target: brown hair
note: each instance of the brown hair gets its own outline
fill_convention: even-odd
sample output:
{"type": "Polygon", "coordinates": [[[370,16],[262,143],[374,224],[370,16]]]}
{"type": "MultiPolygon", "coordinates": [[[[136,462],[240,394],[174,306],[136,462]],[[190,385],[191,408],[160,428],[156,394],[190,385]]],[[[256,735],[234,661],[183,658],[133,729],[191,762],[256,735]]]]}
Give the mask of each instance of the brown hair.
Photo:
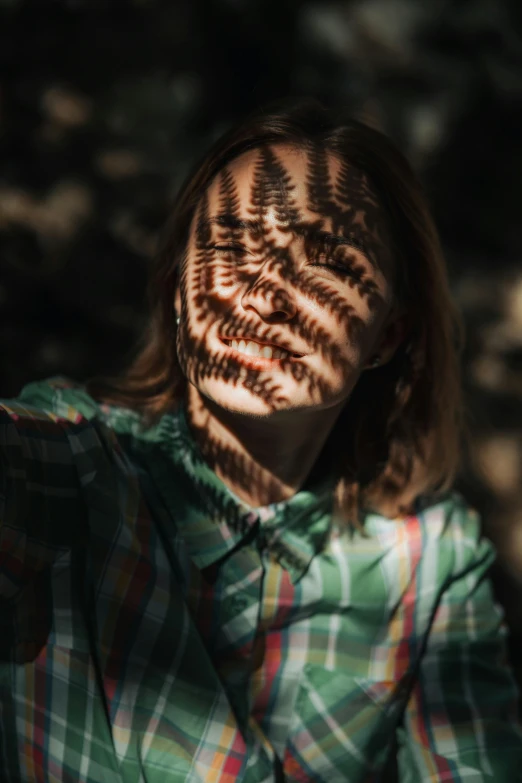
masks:
{"type": "Polygon", "coordinates": [[[184,392],[184,381],[176,356],[176,327],[173,307],[178,263],[183,256],[192,219],[202,194],[221,169],[244,152],[268,144],[289,144],[300,147],[316,145],[365,172],[389,216],[394,239],[397,273],[397,295],[409,314],[410,333],[390,362],[361,376],[335,428],[329,443],[340,457],[337,505],[344,518],[357,525],[364,509],[373,508],[391,517],[408,512],[417,495],[447,489],[454,479],[459,460],[461,423],[461,395],[458,351],[460,340],[460,322],[450,296],[445,264],[438,237],[422,187],[406,159],[381,132],[310,100],[258,111],[218,140],[197,166],[180,190],[161,250],[152,269],[149,286],[150,322],[127,368],[117,378],[91,379],[86,387],[94,398],[140,411],[147,426],[176,404],[184,392]]]}

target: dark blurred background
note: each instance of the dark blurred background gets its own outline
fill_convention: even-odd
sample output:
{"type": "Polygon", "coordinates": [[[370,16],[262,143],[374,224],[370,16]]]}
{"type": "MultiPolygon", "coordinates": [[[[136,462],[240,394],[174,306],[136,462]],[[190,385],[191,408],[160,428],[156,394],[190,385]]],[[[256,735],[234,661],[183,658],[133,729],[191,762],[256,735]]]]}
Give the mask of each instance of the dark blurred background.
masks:
{"type": "Polygon", "coordinates": [[[522,143],[522,5],[519,0],[175,0],[0,0],[0,305],[1,397],[14,396],[27,381],[63,373],[78,380],[117,370],[146,321],[144,291],[149,263],[176,191],[194,160],[232,123],[258,104],[289,95],[311,95],[349,108],[383,128],[407,154],[426,186],[447,255],[453,290],[468,327],[464,363],[471,444],[458,484],[483,515],[485,531],[499,549],[495,586],[512,630],[512,661],[522,675],[522,143]]]}

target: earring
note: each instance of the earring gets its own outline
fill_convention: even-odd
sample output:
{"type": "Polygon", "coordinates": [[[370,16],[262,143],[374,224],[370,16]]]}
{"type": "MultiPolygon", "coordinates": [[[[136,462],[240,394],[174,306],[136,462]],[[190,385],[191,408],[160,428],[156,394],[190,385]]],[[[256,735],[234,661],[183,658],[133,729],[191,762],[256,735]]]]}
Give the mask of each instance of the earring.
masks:
{"type": "Polygon", "coordinates": [[[176,314],[175,321],[177,327],[179,326],[181,319],[179,315],[180,314],[176,314]]]}
{"type": "Polygon", "coordinates": [[[380,365],[381,359],[380,355],[376,354],[372,359],[370,365],[373,369],[374,368],[380,365]]]}

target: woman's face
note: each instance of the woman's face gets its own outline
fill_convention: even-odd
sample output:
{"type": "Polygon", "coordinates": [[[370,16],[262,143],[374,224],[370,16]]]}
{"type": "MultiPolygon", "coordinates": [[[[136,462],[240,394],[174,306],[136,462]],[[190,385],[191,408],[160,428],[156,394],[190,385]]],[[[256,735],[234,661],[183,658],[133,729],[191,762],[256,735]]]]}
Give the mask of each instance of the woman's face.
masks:
{"type": "Polygon", "coordinates": [[[394,348],[391,244],[384,213],[362,172],[343,164],[333,155],[318,149],[303,150],[281,145],[246,152],[220,172],[203,195],[191,227],[187,249],[182,265],[175,305],[181,319],[178,334],[178,354],[183,373],[202,395],[228,411],[262,417],[342,407],[373,354],[381,352],[385,361],[394,348]]]}

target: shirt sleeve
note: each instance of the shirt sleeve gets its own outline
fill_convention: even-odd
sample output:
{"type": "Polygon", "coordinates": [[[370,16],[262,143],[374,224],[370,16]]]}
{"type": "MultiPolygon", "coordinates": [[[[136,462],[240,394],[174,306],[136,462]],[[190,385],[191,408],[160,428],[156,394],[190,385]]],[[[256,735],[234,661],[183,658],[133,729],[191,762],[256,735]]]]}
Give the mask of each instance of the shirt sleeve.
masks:
{"type": "Polygon", "coordinates": [[[496,556],[492,545],[481,537],[477,514],[464,506],[457,505],[443,535],[439,555],[439,572],[446,571],[420,663],[419,673],[407,704],[402,727],[398,731],[398,767],[400,783],[450,783],[454,781],[509,783],[522,780],[522,734],[517,707],[518,692],[507,658],[506,637],[507,631],[501,608],[495,603],[488,571],[496,556]]]}
{"type": "Polygon", "coordinates": [[[82,496],[81,475],[77,467],[81,464],[81,444],[87,440],[85,430],[91,425],[69,406],[68,417],[63,417],[50,410],[45,410],[25,402],[22,395],[18,399],[0,401],[0,599],[14,600],[24,586],[69,549],[79,540],[85,531],[86,511],[82,496]]]}

